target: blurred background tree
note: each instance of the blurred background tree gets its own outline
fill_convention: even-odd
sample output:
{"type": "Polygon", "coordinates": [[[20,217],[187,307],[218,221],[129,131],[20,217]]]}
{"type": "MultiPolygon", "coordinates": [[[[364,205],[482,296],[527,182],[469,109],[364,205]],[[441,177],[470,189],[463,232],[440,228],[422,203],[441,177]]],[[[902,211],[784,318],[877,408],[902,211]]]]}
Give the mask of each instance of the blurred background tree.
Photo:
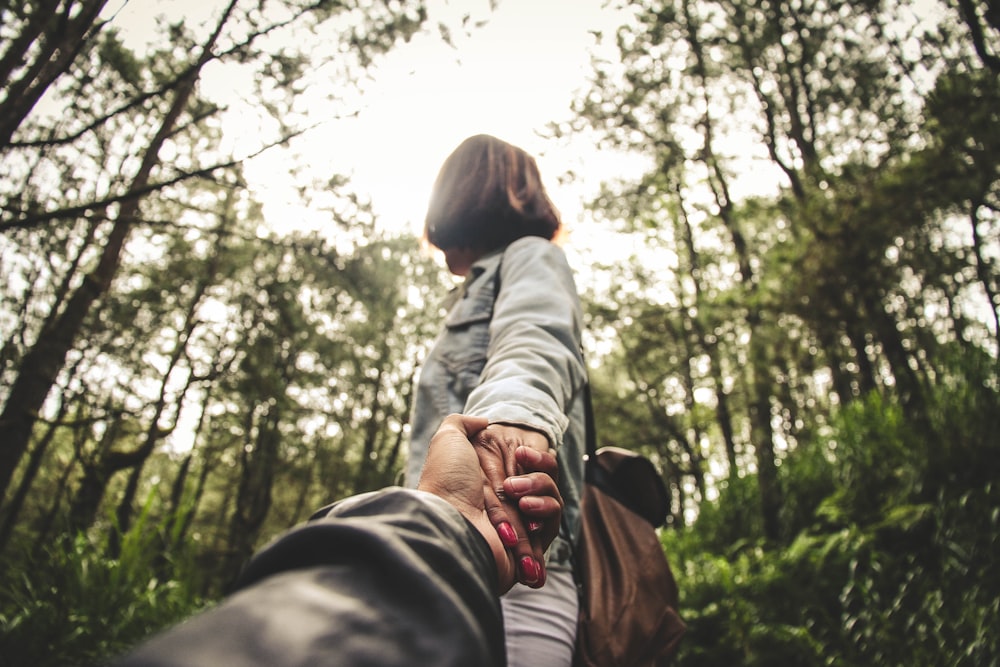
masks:
{"type": "Polygon", "coordinates": [[[163,23],[149,51],[140,54],[125,46],[100,3],[68,0],[3,7],[1,124],[4,177],[0,185],[3,276],[0,442],[0,545],[5,563],[0,660],[3,664],[70,664],[96,662],[221,593],[256,545],[337,496],[392,483],[400,470],[410,382],[435,309],[421,303],[442,278],[412,238],[390,238],[374,228],[371,214],[336,174],[307,188],[323,193],[330,233],[271,233],[245,183],[241,164],[251,155],[284,145],[310,127],[295,107],[308,72],[340,72],[343,93],[381,55],[422,28],[427,12],[420,3],[228,2],[209,24],[163,23]],[[225,110],[205,82],[205,72],[224,65],[254,81],[263,127],[251,154],[236,155],[222,138],[225,110]]]}
{"type": "Polygon", "coordinates": [[[609,183],[593,207],[595,217],[635,240],[631,262],[601,267],[607,274],[593,294],[592,329],[610,353],[594,371],[600,432],[623,445],[637,445],[658,459],[674,494],[675,525],[694,524],[665,534],[665,545],[681,574],[682,608],[691,627],[678,662],[685,665],[760,664],[998,664],[1000,651],[988,628],[1000,620],[999,581],[978,557],[994,548],[1000,514],[997,395],[1000,132],[996,59],[1000,29],[993,4],[835,1],[771,2],[666,0],[628,3],[635,18],[613,34],[620,58],[596,62],[592,88],[576,102],[579,118],[552,131],[596,134],[603,145],[645,152],[653,168],[638,182],[609,183]]]}

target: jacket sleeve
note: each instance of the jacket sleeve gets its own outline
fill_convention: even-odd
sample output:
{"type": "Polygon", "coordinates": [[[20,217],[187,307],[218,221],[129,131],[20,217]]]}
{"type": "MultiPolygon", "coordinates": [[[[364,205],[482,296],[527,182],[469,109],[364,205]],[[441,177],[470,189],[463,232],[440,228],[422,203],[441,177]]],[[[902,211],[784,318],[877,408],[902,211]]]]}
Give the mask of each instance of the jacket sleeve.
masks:
{"type": "Polygon", "coordinates": [[[465,413],[488,417],[490,421],[526,426],[545,433],[553,447],[559,447],[568,422],[568,407],[586,379],[581,349],[582,310],[572,273],[561,248],[546,240],[535,237],[524,237],[507,247],[500,264],[500,288],[495,300],[486,362],[477,387],[470,393],[464,409],[465,413]]]}
{"type": "Polygon", "coordinates": [[[495,594],[495,564],[485,541],[454,508],[435,496],[418,491],[395,488],[354,497],[328,508],[317,518],[283,535],[256,554],[240,577],[237,591],[220,605],[152,639],[116,664],[124,667],[181,665],[199,667],[362,665],[497,665],[506,664],[499,604],[495,594]]]}

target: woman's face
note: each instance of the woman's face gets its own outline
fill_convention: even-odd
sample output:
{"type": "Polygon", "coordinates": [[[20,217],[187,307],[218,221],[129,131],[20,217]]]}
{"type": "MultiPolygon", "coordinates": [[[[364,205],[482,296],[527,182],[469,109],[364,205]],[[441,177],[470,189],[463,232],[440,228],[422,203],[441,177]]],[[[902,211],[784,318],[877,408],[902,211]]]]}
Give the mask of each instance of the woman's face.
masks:
{"type": "Polygon", "coordinates": [[[463,277],[467,275],[473,263],[479,259],[482,255],[481,251],[465,247],[455,247],[443,250],[448,268],[453,274],[463,277]]]}

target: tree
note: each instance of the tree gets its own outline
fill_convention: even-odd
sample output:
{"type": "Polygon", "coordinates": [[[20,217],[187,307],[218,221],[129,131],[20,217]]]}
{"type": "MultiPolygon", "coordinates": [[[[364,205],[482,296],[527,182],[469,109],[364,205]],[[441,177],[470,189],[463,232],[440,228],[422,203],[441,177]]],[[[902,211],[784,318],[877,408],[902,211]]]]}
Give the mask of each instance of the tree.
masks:
{"type": "Polygon", "coordinates": [[[625,352],[650,381],[648,395],[684,386],[694,402],[677,393],[651,418],[670,433],[668,416],[693,419],[702,405],[716,410],[708,457],[757,479],[765,536],[784,539],[779,466],[799,439],[824,427],[827,410],[877,390],[903,407],[908,420],[931,429],[926,398],[937,374],[938,355],[949,340],[983,341],[986,327],[962,314],[986,301],[993,330],[998,327],[993,257],[997,251],[994,91],[995,75],[981,75],[973,39],[962,43],[970,22],[947,9],[918,25],[908,3],[804,2],[795,6],[727,0],[703,3],[680,0],[634,3],[636,20],[617,31],[618,62],[596,62],[593,88],[579,101],[577,129],[597,130],[607,143],[648,154],[654,167],[639,183],[618,184],[595,203],[597,213],[611,221],[632,218],[637,242],[651,249],[636,261],[681,273],[650,284],[619,281],[606,318],[620,321],[625,352]],[[690,368],[661,349],[684,350],[691,362],[706,354],[708,372],[692,382],[690,368]],[[959,131],[940,112],[959,99],[967,106],[959,131]],[[971,220],[972,240],[957,241],[957,213],[971,220]],[[658,315],[637,319],[636,297],[658,315]],[[667,309],[656,302],[663,292],[672,295],[667,309]],[[627,344],[638,335],[649,340],[642,347],[627,344]],[[754,452],[752,461],[737,456],[743,450],[754,452]]]}
{"type": "MultiPolygon", "coordinates": [[[[236,163],[231,157],[205,150],[199,135],[208,124],[217,123],[220,107],[198,96],[196,89],[204,67],[211,61],[255,62],[260,69],[259,85],[269,91],[267,107],[280,116],[293,96],[307,58],[289,50],[267,53],[258,46],[277,31],[296,24],[314,29],[337,15],[337,7],[275,3],[275,14],[233,1],[223,8],[211,32],[198,40],[189,38],[180,25],[171,30],[175,54],[156,54],[144,63],[126,49],[111,31],[99,36],[105,24],[96,19],[101,5],[93,3],[77,15],[69,2],[63,11],[82,23],[69,34],[45,13],[52,8],[43,2],[28,5],[6,46],[5,63],[25,53],[31,56],[22,78],[9,79],[3,114],[14,138],[3,146],[4,158],[15,178],[2,194],[4,215],[0,220],[0,230],[39,230],[52,225],[95,225],[98,251],[73,279],[78,282],[59,311],[53,311],[26,346],[0,415],[4,444],[0,452],[0,492],[5,491],[29,443],[37,417],[87,317],[111,287],[129,237],[155,198],[172,195],[171,186],[211,175],[219,178],[236,163]],[[31,116],[33,101],[10,95],[20,86],[32,89],[37,100],[47,89],[67,113],[50,116],[38,111],[31,116]],[[103,160],[88,178],[78,178],[81,156],[95,156],[103,160]],[[179,156],[168,165],[159,158],[165,146],[179,150],[179,156]],[[51,173],[64,175],[63,185],[78,184],[74,189],[51,188],[51,173]],[[123,146],[115,129],[127,127],[136,140],[123,146]],[[57,49],[56,38],[76,38],[57,49]],[[63,60],[66,53],[81,54],[74,59],[63,60]],[[78,201],[66,201],[63,191],[78,201]]],[[[340,33],[340,42],[354,46],[353,58],[363,64],[418,28],[426,16],[424,9],[400,5],[367,8],[367,24],[351,25],[340,33]]],[[[278,144],[302,131],[282,120],[278,144]]],[[[326,57],[339,55],[334,44],[326,57]]]]}

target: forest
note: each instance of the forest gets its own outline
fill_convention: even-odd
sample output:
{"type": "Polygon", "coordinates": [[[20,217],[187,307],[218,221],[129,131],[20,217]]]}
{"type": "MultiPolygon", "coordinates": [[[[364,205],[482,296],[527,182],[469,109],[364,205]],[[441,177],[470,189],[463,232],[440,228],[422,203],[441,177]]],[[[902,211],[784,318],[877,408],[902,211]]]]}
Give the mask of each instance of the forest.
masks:
{"type": "MultiPolygon", "coordinates": [[[[585,210],[590,223],[631,242],[629,257],[608,257],[599,245],[573,248],[586,310],[586,340],[600,442],[640,450],[654,461],[672,495],[672,513],[660,537],[677,577],[687,632],[675,661],[680,665],[1000,665],[1000,204],[1000,3],[987,0],[621,0],[630,20],[598,37],[614,47],[615,57],[594,57],[587,90],[545,130],[554,141],[583,136],[602,149],[641,154],[651,167],[639,178],[609,180],[585,210]]],[[[256,151],[282,150],[309,129],[298,101],[317,76],[334,77],[345,92],[386,54],[418,33],[450,34],[421,0],[226,0],[208,26],[161,22],[148,52],[126,46],[103,0],[26,0],[0,5],[0,599],[0,666],[94,665],[220,598],[253,549],[334,499],[397,483],[405,462],[410,388],[438,324],[450,277],[413,235],[386,232],[347,179],[299,183],[303,201],[330,218],[323,231],[286,231],[268,225],[244,174],[244,160],[223,137],[224,106],[210,96],[205,78],[224,65],[252,82],[263,124],[256,151]]]]}

